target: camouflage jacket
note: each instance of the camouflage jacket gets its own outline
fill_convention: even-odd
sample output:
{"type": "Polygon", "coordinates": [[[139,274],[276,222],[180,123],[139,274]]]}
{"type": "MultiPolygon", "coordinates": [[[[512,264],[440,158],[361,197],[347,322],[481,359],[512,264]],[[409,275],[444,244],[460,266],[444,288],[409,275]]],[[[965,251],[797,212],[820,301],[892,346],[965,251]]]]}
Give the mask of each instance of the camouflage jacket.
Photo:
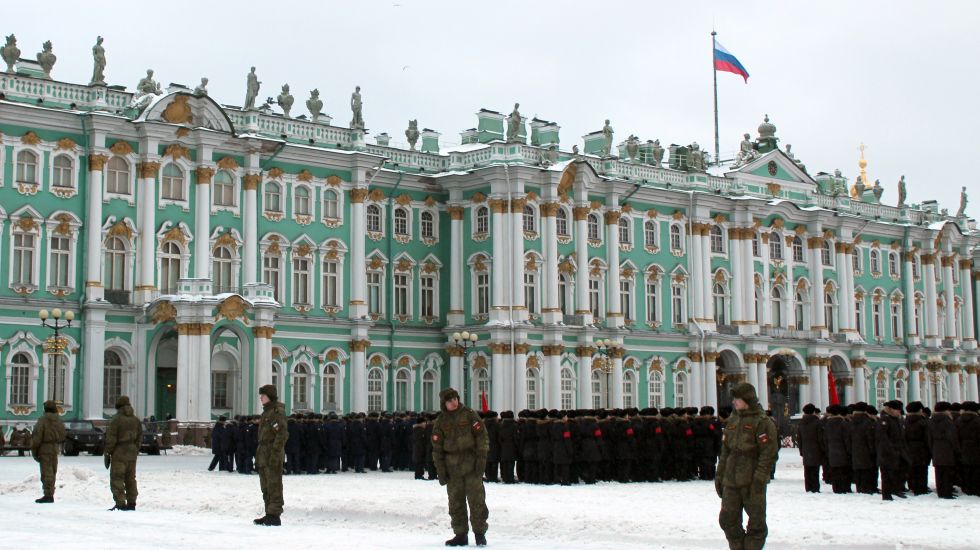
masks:
{"type": "Polygon", "coordinates": [[[753,485],[764,485],[769,482],[772,468],[778,454],[778,439],[775,425],[771,419],[767,417],[760,407],[756,406],[746,410],[734,412],[727,421],[724,429],[721,454],[716,474],[724,486],[741,488],[753,485]]]}
{"type": "Polygon", "coordinates": [[[260,418],[258,434],[258,443],[255,457],[256,457],[256,468],[282,466],[284,463],[285,446],[289,436],[284,404],[277,401],[271,401],[263,406],[264,410],[260,418]]]}
{"type": "Polygon", "coordinates": [[[454,478],[475,472],[479,461],[485,462],[489,448],[489,439],[485,427],[476,412],[466,406],[461,406],[453,412],[443,410],[435,420],[431,438],[433,459],[440,477],[454,478]]]}

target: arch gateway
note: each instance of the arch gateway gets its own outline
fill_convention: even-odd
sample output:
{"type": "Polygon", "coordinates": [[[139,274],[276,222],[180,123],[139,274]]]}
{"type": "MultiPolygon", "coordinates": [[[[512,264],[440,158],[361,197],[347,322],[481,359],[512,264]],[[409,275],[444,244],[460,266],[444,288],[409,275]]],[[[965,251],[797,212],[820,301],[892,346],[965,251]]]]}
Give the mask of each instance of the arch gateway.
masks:
{"type": "Polygon", "coordinates": [[[713,164],[687,163],[688,147],[660,148],[658,138],[683,143],[691,136],[653,136],[630,155],[623,144],[606,153],[602,133],[588,134],[577,148],[559,141],[559,124],[536,118],[508,137],[498,110],[479,109],[475,128],[461,132],[462,146],[439,147],[439,132],[424,131],[419,149],[396,148],[383,135],[335,125],[329,116],[294,118],[273,111],[232,108],[178,85],[139,97],[121,88],[40,80],[23,69],[0,75],[0,327],[0,424],[38,417],[44,399],[58,397],[65,418],[106,418],[116,395],[129,394],[139,415],[206,423],[219,415],[257,413],[256,387],[274,383],[289,411],[433,410],[441,387],[460,387],[471,406],[568,408],[725,405],[735,382],[749,381],[781,422],[805,405],[901,397],[925,401],[978,399],[977,294],[980,290],[980,235],[968,214],[948,215],[933,205],[883,205],[871,190],[840,193],[874,167],[873,159],[840,159],[845,174],[807,167],[779,147],[773,122],[759,124],[753,157],[713,164]],[[77,309],[64,350],[45,345],[50,334],[35,321],[39,309],[77,309]],[[474,347],[457,348],[451,335],[464,330],[479,335],[474,347]]]}

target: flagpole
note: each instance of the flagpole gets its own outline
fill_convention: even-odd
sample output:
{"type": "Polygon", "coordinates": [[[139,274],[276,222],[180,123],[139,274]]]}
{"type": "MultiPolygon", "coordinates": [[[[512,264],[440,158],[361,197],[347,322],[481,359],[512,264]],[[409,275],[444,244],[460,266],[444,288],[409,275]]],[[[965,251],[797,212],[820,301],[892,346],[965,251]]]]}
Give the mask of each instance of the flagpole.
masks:
{"type": "Polygon", "coordinates": [[[716,33],[713,29],[711,33],[712,39],[712,60],[714,107],[714,127],[715,149],[715,165],[720,164],[719,126],[718,117],[717,77],[717,71],[715,67],[714,60],[716,45],[716,33]]]}

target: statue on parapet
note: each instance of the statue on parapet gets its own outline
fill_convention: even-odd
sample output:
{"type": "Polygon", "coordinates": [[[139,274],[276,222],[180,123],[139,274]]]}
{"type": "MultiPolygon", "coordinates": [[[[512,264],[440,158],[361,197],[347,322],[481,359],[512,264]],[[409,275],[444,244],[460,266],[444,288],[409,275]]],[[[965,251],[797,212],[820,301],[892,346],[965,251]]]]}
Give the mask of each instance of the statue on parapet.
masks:
{"type": "Polygon", "coordinates": [[[688,169],[692,171],[705,171],[705,157],[697,142],[693,142],[689,147],[687,163],[688,169]]]}
{"type": "Polygon", "coordinates": [[[516,142],[520,140],[520,134],[523,129],[523,120],[519,110],[519,103],[515,103],[514,108],[508,118],[508,122],[506,138],[507,142],[516,142]]]}
{"type": "Polygon", "coordinates": [[[209,81],[208,77],[202,77],[199,85],[194,88],[193,93],[196,97],[206,97],[208,94],[207,86],[209,81]]]}
{"type": "Polygon", "coordinates": [[[661,164],[665,153],[665,149],[661,146],[659,138],[653,141],[652,152],[652,165],[659,167],[661,164]]]}
{"type": "Polygon", "coordinates": [[[417,143],[420,136],[417,119],[409,120],[408,127],[405,131],[405,135],[408,141],[411,151],[415,151],[417,143]]]}
{"type": "Polygon", "coordinates": [[[291,108],[294,102],[294,97],[291,95],[288,83],[283,85],[280,93],[277,98],[277,103],[283,111],[285,117],[289,118],[291,108]]]}
{"type": "Polygon", "coordinates": [[[255,103],[261,83],[258,79],[255,71],[255,67],[253,66],[247,76],[247,87],[246,96],[243,108],[244,112],[255,109],[255,103]]]}
{"type": "Polygon", "coordinates": [[[907,191],[905,179],[905,175],[902,175],[898,183],[898,202],[897,206],[900,208],[904,207],[907,199],[907,191]]]}
{"type": "Polygon", "coordinates": [[[602,156],[608,156],[611,154],[611,150],[613,139],[613,129],[610,124],[610,120],[606,118],[604,126],[602,130],[603,138],[602,152],[602,156]]]}
{"type": "Polygon", "coordinates": [[[966,188],[967,187],[963,186],[961,191],[960,198],[960,203],[959,208],[957,212],[956,217],[960,218],[965,217],[966,208],[968,203],[968,197],[966,192],[966,188]]]}
{"type": "Polygon", "coordinates": [[[94,61],[93,75],[89,85],[92,86],[102,86],[106,85],[104,72],[106,65],[105,49],[102,45],[104,38],[98,35],[96,44],[92,48],[93,61],[94,61]]]}
{"type": "Polygon", "coordinates": [[[324,103],[319,99],[319,93],[318,89],[312,89],[310,98],[306,101],[306,105],[311,115],[311,119],[313,123],[317,123],[324,103]]]}
{"type": "Polygon", "coordinates": [[[755,149],[750,137],[751,137],[749,133],[745,133],[739,147],[739,152],[737,153],[734,166],[737,167],[744,165],[758,157],[760,153],[755,149]]]}
{"type": "Polygon", "coordinates": [[[7,66],[6,72],[11,73],[15,73],[15,65],[19,58],[22,51],[17,47],[15,34],[12,34],[6,37],[6,42],[4,46],[0,51],[0,55],[6,64],[7,66]]]}
{"type": "Polygon", "coordinates": [[[164,94],[161,87],[153,78],[154,72],[152,69],[148,69],[145,77],[140,79],[136,87],[136,90],[130,103],[129,107],[137,110],[137,112],[142,112],[156,96],[164,94]]]}
{"type": "Polygon", "coordinates": [[[883,192],[883,188],[880,183],[880,179],[876,179],[874,185],[872,189],[873,195],[875,198],[876,202],[880,203],[883,192]]]}
{"type": "Polygon", "coordinates": [[[50,40],[43,43],[42,52],[36,54],[37,61],[44,72],[43,78],[50,80],[51,78],[51,72],[56,62],[57,58],[53,52],[53,46],[50,40]]]}
{"type": "Polygon", "coordinates": [[[626,145],[626,149],[628,157],[629,155],[630,162],[635,162],[637,154],[639,150],[639,141],[636,136],[631,134],[627,140],[626,145]]]}
{"type": "Polygon", "coordinates": [[[352,93],[351,100],[352,119],[350,125],[350,129],[363,130],[365,127],[365,123],[362,114],[362,100],[359,86],[356,86],[354,92],[352,93]]]}

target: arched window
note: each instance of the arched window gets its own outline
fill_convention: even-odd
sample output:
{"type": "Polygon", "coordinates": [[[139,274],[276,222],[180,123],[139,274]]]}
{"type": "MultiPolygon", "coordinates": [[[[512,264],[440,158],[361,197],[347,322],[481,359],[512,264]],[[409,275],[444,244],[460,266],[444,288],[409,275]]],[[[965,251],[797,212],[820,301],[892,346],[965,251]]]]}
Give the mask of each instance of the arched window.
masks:
{"type": "Polygon", "coordinates": [[[55,157],[53,163],[52,185],[56,187],[66,188],[70,188],[74,187],[73,174],[73,159],[67,155],[62,154],[55,157]]]}
{"type": "Polygon", "coordinates": [[[527,409],[534,410],[538,408],[539,400],[538,390],[540,386],[539,381],[539,370],[533,367],[526,369],[526,391],[527,409]]]}
{"type": "Polygon", "coordinates": [[[663,373],[658,370],[652,370],[650,373],[648,385],[649,406],[652,407],[662,408],[664,405],[664,380],[663,373]]]}
{"type": "Polygon", "coordinates": [[[681,226],[678,224],[674,224],[670,226],[669,234],[670,232],[670,245],[671,251],[678,252],[683,251],[683,244],[681,226]]]}
{"type": "Polygon", "coordinates": [[[710,229],[710,239],[711,253],[717,253],[719,254],[724,252],[724,243],[722,229],[720,225],[712,225],[710,229]]]}
{"type": "Polygon", "coordinates": [[[687,372],[680,371],[675,374],[674,381],[674,407],[685,407],[687,402],[687,372]]]}
{"type": "Polygon", "coordinates": [[[651,219],[644,222],[644,246],[650,248],[658,248],[658,232],[657,223],[651,219]]]}
{"type": "Polygon", "coordinates": [[[907,384],[904,379],[899,379],[897,378],[894,384],[895,399],[905,402],[907,398],[907,390],[906,392],[907,384]]]}
{"type": "Polygon", "coordinates": [[[887,376],[881,375],[876,376],[875,393],[875,407],[880,411],[884,405],[884,403],[888,401],[887,389],[887,376]]]}
{"type": "Polygon", "coordinates": [[[883,337],[883,296],[876,293],[872,301],[873,327],[873,335],[876,340],[881,340],[883,337]]]}
{"type": "Polygon", "coordinates": [[[324,307],[339,307],[341,294],[340,283],[340,275],[339,262],[335,260],[324,259],[322,266],[323,272],[323,285],[321,290],[322,296],[322,303],[324,307]]]}
{"type": "Polygon", "coordinates": [[[888,255],[888,263],[889,275],[892,277],[899,277],[899,269],[898,254],[895,252],[890,252],[888,255]]]}
{"type": "Polygon", "coordinates": [[[173,163],[169,163],[161,170],[161,195],[163,199],[180,200],[184,200],[183,192],[184,188],[183,173],[181,169],[173,163]]]}
{"type": "Polygon", "coordinates": [[[105,247],[105,269],[104,273],[105,283],[105,288],[109,290],[125,290],[127,270],[126,265],[126,257],[127,247],[122,238],[117,236],[108,238],[105,247]]]}
{"type": "Polygon", "coordinates": [[[618,222],[619,240],[621,244],[632,244],[632,238],[631,223],[628,216],[622,215],[618,222]]]}
{"type": "Polygon", "coordinates": [[[292,283],[293,301],[294,305],[300,305],[307,306],[312,304],[310,297],[311,293],[310,289],[311,275],[311,259],[308,257],[294,256],[292,259],[292,283]]]}
{"type": "Polygon", "coordinates": [[[630,408],[635,407],[637,402],[636,393],[636,385],[635,374],[633,370],[625,370],[623,374],[623,378],[622,382],[623,386],[623,408],[630,408]]]}
{"type": "Polygon", "coordinates": [[[422,386],[423,398],[422,408],[426,411],[435,411],[439,409],[437,386],[437,376],[435,371],[428,370],[424,373],[422,386]]]}
{"type": "Polygon", "coordinates": [[[716,283],[713,287],[714,309],[714,318],[717,325],[728,325],[727,309],[728,299],[726,290],[724,285],[720,283],[716,283]]]}
{"type": "Polygon", "coordinates": [[[903,336],[902,315],[902,306],[901,301],[893,301],[890,306],[892,339],[898,341],[902,340],[903,336]]]}
{"type": "Polygon", "coordinates": [[[562,236],[569,236],[568,223],[568,218],[567,213],[564,208],[559,207],[556,212],[556,229],[557,235],[562,236]]]}
{"type": "Polygon", "coordinates": [[[806,323],[805,321],[806,311],[805,305],[806,299],[805,293],[799,289],[796,293],[796,297],[795,326],[796,330],[804,330],[806,323]]]}
{"type": "Polygon", "coordinates": [[[263,282],[271,286],[273,291],[273,297],[278,302],[282,303],[282,266],[281,257],[277,254],[272,254],[267,252],[263,254],[263,282]]]}
{"type": "Polygon", "coordinates": [[[561,408],[564,410],[570,410],[575,408],[575,382],[574,375],[569,367],[562,367],[560,378],[561,408]]]}
{"type": "Polygon", "coordinates": [[[855,322],[856,324],[855,329],[863,336],[865,331],[864,329],[865,325],[863,321],[864,319],[864,302],[863,298],[858,298],[856,295],[855,300],[855,322]]]}
{"type": "Polygon", "coordinates": [[[833,292],[826,292],[824,306],[825,322],[829,332],[834,333],[836,332],[837,322],[837,306],[833,292]]]}
{"type": "Polygon", "coordinates": [[[660,315],[659,278],[647,277],[646,284],[646,319],[647,323],[655,323],[660,321],[660,315]]]}
{"type": "Polygon", "coordinates": [[[307,410],[311,408],[311,402],[309,392],[311,384],[309,367],[305,364],[299,364],[295,366],[292,379],[292,408],[295,410],[307,410]]]}
{"type": "Polygon", "coordinates": [[[589,214],[587,220],[587,225],[588,239],[594,241],[600,240],[600,225],[598,216],[595,214],[589,214]]]}
{"type": "Polygon", "coordinates": [[[212,276],[212,282],[215,294],[233,291],[232,268],[232,252],[228,246],[220,246],[215,248],[213,253],[212,276]]]}
{"type": "Polygon", "coordinates": [[[405,411],[413,408],[410,403],[410,396],[411,377],[408,369],[400,369],[395,376],[395,385],[394,392],[395,404],[394,408],[398,411],[405,411]]]}
{"type": "Polygon", "coordinates": [[[535,211],[533,207],[529,205],[525,205],[523,209],[523,230],[526,232],[536,232],[536,222],[535,211]]]}
{"type": "Polygon", "coordinates": [[[367,206],[366,211],[366,227],[368,232],[380,233],[382,230],[382,219],[380,207],[376,205],[372,204],[367,206]]]}
{"type": "Polygon", "coordinates": [[[130,194],[130,167],[128,162],[124,159],[115,155],[108,161],[106,169],[106,192],[118,194],[130,194]]]}
{"type": "Polygon", "coordinates": [[[489,212],[488,207],[482,206],[477,208],[475,217],[476,223],[475,233],[479,235],[485,234],[489,232],[489,212]]]}
{"type": "Polygon", "coordinates": [[[213,201],[215,205],[224,206],[235,206],[236,202],[234,181],[232,176],[228,171],[222,170],[216,173],[213,180],[213,201]]]}
{"type": "Polygon", "coordinates": [[[383,394],[384,386],[382,369],[378,368],[372,368],[369,372],[367,377],[368,385],[368,412],[379,411],[383,410],[383,394]]]}
{"type": "Polygon", "coordinates": [[[802,239],[798,236],[794,236],[792,243],[792,248],[793,258],[794,262],[805,262],[804,253],[804,249],[802,239]]]}
{"type": "Polygon", "coordinates": [[[770,256],[771,260],[783,260],[783,249],[782,238],[780,234],[775,232],[770,234],[769,244],[770,250],[770,256]]]}
{"type": "Polygon", "coordinates": [[[123,366],[121,357],[116,351],[110,350],[104,350],[103,397],[103,408],[114,408],[117,400],[123,393],[123,366]]]}
{"type": "Polygon", "coordinates": [[[323,192],[323,217],[330,219],[339,219],[339,197],[336,191],[328,189],[323,192]]]}
{"type": "Polygon", "coordinates": [[[602,409],[607,407],[605,385],[605,379],[607,375],[604,374],[601,369],[596,368],[592,370],[590,378],[591,387],[592,405],[592,409],[602,409]]]}
{"type": "Polygon", "coordinates": [[[333,364],[329,364],[325,367],[322,385],[322,390],[321,409],[324,411],[339,411],[339,394],[340,386],[339,371],[337,366],[333,364]]]}
{"type": "Polygon", "coordinates": [[[20,183],[33,184],[38,184],[38,157],[33,151],[23,150],[17,153],[16,172],[16,181],[20,183]]]}
{"type": "Polygon", "coordinates": [[[920,293],[916,293],[914,300],[914,317],[915,331],[918,336],[924,336],[923,319],[922,310],[923,298],[920,293]]]}
{"type": "Polygon", "coordinates": [[[861,249],[858,247],[854,247],[853,252],[851,256],[852,260],[852,264],[853,270],[855,274],[860,274],[862,271],[863,257],[862,259],[861,249]]]}
{"type": "Polygon", "coordinates": [[[783,328],[783,318],[782,314],[783,308],[783,291],[781,286],[773,286],[771,298],[771,318],[772,326],[778,328],[783,328]]]}
{"type": "Polygon", "coordinates": [[[31,394],[31,372],[34,366],[29,356],[24,353],[16,353],[11,360],[9,384],[10,382],[10,405],[14,405],[27,406],[32,404],[33,400],[31,394]]]}
{"type": "Polygon", "coordinates": [[[921,260],[919,256],[915,254],[912,264],[912,268],[913,278],[917,280],[921,277],[921,260]]]}
{"type": "Polygon", "coordinates": [[[70,238],[62,235],[51,234],[49,242],[50,252],[49,264],[50,284],[56,287],[64,288],[69,287],[70,283],[73,279],[69,269],[71,253],[70,238]]]}
{"type": "Polygon", "coordinates": [[[264,195],[264,210],[267,212],[278,213],[282,213],[282,196],[280,184],[270,181],[265,184],[264,195]]]}
{"type": "Polygon", "coordinates": [[[432,213],[428,211],[423,211],[420,215],[420,232],[422,238],[431,239],[435,237],[434,222],[434,218],[432,213]]]}
{"type": "Polygon", "coordinates": [[[475,399],[479,400],[485,395],[489,401],[491,399],[490,382],[488,370],[484,368],[480,368],[475,370],[474,375],[475,390],[471,396],[471,401],[475,399]]]}
{"type": "Polygon", "coordinates": [[[394,212],[394,234],[404,236],[408,235],[408,213],[406,209],[399,207],[397,207],[394,212]]]}
{"type": "Polygon", "coordinates": [[[757,232],[753,234],[752,245],[753,257],[760,257],[761,253],[761,235],[757,232]]]}
{"type": "Polygon", "coordinates": [[[306,216],[311,215],[310,200],[310,190],[304,186],[298,186],[294,188],[294,215],[302,215],[306,216]]]}
{"type": "Polygon", "coordinates": [[[171,241],[163,242],[161,257],[160,286],[162,294],[175,294],[177,291],[177,280],[182,277],[181,266],[181,251],[177,243],[171,241]]]}
{"type": "Polygon", "coordinates": [[[870,253],[870,269],[872,274],[881,274],[880,256],[880,252],[876,249],[872,249],[870,253]]]}
{"type": "Polygon", "coordinates": [[[674,325],[681,325],[687,322],[686,305],[686,301],[683,284],[675,283],[671,285],[671,296],[672,320],[674,325]]]}

